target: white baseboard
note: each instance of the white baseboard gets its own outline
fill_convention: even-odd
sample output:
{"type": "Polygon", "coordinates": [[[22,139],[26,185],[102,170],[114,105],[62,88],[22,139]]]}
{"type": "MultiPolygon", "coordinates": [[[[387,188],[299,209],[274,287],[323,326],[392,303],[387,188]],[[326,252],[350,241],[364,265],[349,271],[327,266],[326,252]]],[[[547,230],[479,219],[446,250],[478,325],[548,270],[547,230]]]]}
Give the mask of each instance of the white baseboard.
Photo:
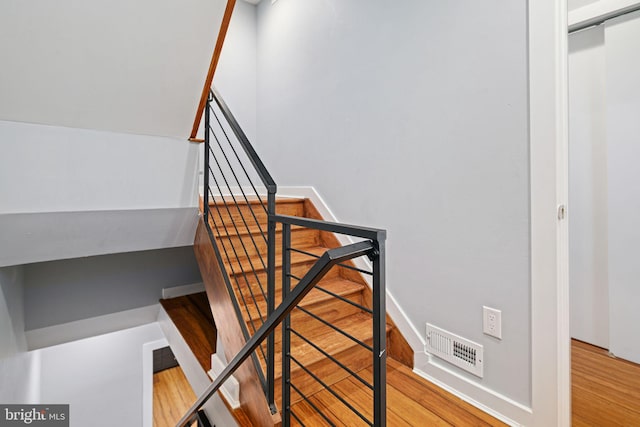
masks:
{"type": "Polygon", "coordinates": [[[28,350],[32,350],[74,341],[78,340],[156,322],[160,305],[158,303],[153,305],[119,312],[90,318],[47,327],[28,331],[25,332],[28,350]]]}
{"type": "Polygon", "coordinates": [[[532,409],[463,376],[438,361],[426,352],[415,352],[415,364],[414,373],[422,377],[459,398],[511,426],[522,426],[531,425],[532,417],[532,409]]]}
{"type": "Polygon", "coordinates": [[[167,288],[162,288],[162,299],[168,299],[193,294],[206,291],[204,285],[202,282],[198,283],[179,286],[167,288]]]}
{"type": "MultiPolygon", "coordinates": [[[[226,399],[228,404],[234,409],[236,409],[240,407],[239,395],[240,391],[239,383],[234,376],[230,376],[223,384],[220,389],[220,391],[226,399]]],[[[211,358],[211,364],[212,368],[208,372],[209,377],[214,381],[223,371],[227,365],[217,354],[213,354],[211,358]]]]}

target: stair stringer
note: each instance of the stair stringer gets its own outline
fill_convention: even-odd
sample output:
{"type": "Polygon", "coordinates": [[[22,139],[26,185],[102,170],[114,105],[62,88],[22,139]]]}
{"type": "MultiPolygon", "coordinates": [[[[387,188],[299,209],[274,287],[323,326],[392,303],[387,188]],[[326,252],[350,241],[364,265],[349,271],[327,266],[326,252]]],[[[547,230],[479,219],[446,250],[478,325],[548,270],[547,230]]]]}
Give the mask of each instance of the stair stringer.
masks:
{"type": "MultiPolygon", "coordinates": [[[[218,262],[215,250],[209,234],[201,216],[199,220],[194,243],[194,250],[218,332],[218,338],[222,341],[226,360],[231,360],[242,348],[246,342],[243,336],[240,324],[236,314],[232,300],[227,289],[222,271],[218,262]]],[[[270,427],[280,424],[280,417],[278,413],[272,415],[258,376],[252,361],[248,359],[239,367],[234,376],[240,384],[240,406],[250,421],[252,426],[263,427],[270,427]]]]}

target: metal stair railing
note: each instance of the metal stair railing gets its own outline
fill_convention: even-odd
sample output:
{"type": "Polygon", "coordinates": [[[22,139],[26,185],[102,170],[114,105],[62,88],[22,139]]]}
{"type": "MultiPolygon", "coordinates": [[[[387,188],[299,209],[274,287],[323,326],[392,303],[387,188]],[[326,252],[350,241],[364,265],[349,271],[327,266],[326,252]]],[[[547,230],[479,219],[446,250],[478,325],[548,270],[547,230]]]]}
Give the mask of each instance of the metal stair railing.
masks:
{"type": "Polygon", "coordinates": [[[194,421],[198,412],[202,407],[221,386],[276,328],[283,320],[322,278],[333,266],[344,261],[375,252],[375,244],[370,241],[365,241],[329,250],[321,257],[269,317],[222,372],[202,394],[177,424],[177,427],[187,426],[194,421]]]}
{"type": "MultiPolygon", "coordinates": [[[[325,290],[318,285],[316,288],[362,311],[372,315],[372,346],[336,327],[319,315],[301,307],[293,307],[303,313],[352,341],[357,345],[371,352],[373,371],[373,383],[369,382],[356,372],[299,332],[293,327],[290,313],[284,318],[282,334],[282,426],[288,427],[293,416],[301,425],[305,425],[291,408],[291,391],[295,391],[327,423],[334,425],[317,406],[294,383],[291,377],[291,361],[319,384],[361,420],[364,424],[372,426],[385,426],[386,419],[386,336],[385,248],[386,231],[382,230],[291,216],[275,215],[274,220],[283,225],[282,254],[283,298],[290,294],[291,279],[300,281],[296,287],[304,281],[291,273],[290,252],[304,252],[291,246],[291,226],[297,226],[346,235],[352,237],[364,239],[372,244],[372,249],[365,254],[372,263],[372,271],[363,270],[341,262],[334,263],[336,267],[356,270],[372,277],[372,288],[373,294],[372,309],[325,290]],[[337,392],[293,355],[291,349],[291,340],[292,334],[331,361],[337,370],[342,370],[372,391],[373,413],[370,419],[337,392]]],[[[306,253],[313,258],[323,259],[315,254],[306,253]]]]}
{"type": "MultiPolygon", "coordinates": [[[[277,186],[220,94],[212,87],[205,111],[205,137],[203,213],[204,221],[210,236],[238,317],[245,341],[258,331],[253,323],[251,332],[243,320],[243,312],[249,315],[253,309],[257,312],[262,323],[273,311],[275,304],[275,270],[266,267],[275,264],[275,224],[270,218],[275,212],[275,197],[277,186]],[[259,230],[259,237],[267,247],[267,260],[259,255],[260,265],[254,265],[249,252],[253,250],[260,254],[259,245],[252,233],[252,226],[259,230]],[[242,292],[242,284],[255,279],[261,295],[255,295],[249,286],[250,294],[246,299],[242,292]],[[263,230],[253,203],[268,216],[267,231],[263,230]],[[267,302],[267,312],[262,314],[258,301],[260,296],[267,302]],[[217,245],[213,232],[219,236],[227,236],[228,242],[217,245]],[[231,237],[234,233],[239,236],[246,232],[248,240],[241,238],[235,244],[231,237]],[[255,182],[258,178],[266,191],[266,203],[264,194],[259,191],[255,182]],[[261,268],[267,272],[266,285],[257,272],[261,268]],[[244,214],[239,203],[245,203],[251,215],[244,214]],[[234,283],[226,272],[225,264],[229,266],[234,283]],[[241,300],[234,298],[234,285],[241,300]],[[225,213],[231,221],[225,221],[225,213]],[[247,161],[253,168],[246,166],[247,161]],[[211,200],[214,209],[209,205],[211,200]],[[248,265],[243,264],[246,258],[248,265]],[[210,185],[213,179],[214,187],[210,185]]],[[[275,412],[274,375],[275,342],[272,334],[267,340],[266,346],[261,346],[259,351],[266,364],[266,373],[262,369],[256,354],[252,355],[253,362],[259,376],[272,411],[275,412]]]]}
{"type": "MultiPolygon", "coordinates": [[[[291,409],[290,399],[292,390],[310,403],[291,378],[292,363],[338,399],[366,425],[384,426],[386,421],[386,329],[384,248],[386,233],[382,230],[276,214],[276,184],[217,90],[212,87],[205,111],[203,219],[245,340],[246,344],[223,372],[200,397],[178,425],[187,425],[203,405],[245,359],[251,357],[261,382],[272,413],[277,413],[275,390],[275,328],[282,323],[282,421],[284,426],[289,425],[290,418],[299,418],[291,409]],[[368,418],[340,396],[290,352],[292,336],[312,347],[372,392],[372,416],[368,418]],[[366,381],[351,368],[326,352],[292,325],[290,314],[293,310],[353,341],[372,356],[373,382],[366,381]],[[296,305],[313,288],[372,317],[373,341],[368,344],[340,330],[317,314],[296,305]],[[332,268],[354,270],[370,277],[373,299],[370,306],[359,304],[318,285],[319,280],[332,268]],[[306,228],[346,235],[363,241],[329,250],[323,254],[314,254],[291,245],[291,227],[306,228]],[[276,309],[276,227],[282,228],[282,302],[276,309]],[[291,271],[291,252],[315,262],[308,271],[295,274],[291,271]],[[356,267],[350,260],[364,256],[369,257],[371,270],[356,267]],[[297,280],[298,284],[292,289],[290,280],[297,280]],[[266,313],[260,303],[266,300],[266,313]],[[264,371],[259,359],[266,361],[264,371]],[[266,260],[262,253],[266,246],[266,260]]],[[[319,411],[319,417],[327,417],[319,411]]]]}

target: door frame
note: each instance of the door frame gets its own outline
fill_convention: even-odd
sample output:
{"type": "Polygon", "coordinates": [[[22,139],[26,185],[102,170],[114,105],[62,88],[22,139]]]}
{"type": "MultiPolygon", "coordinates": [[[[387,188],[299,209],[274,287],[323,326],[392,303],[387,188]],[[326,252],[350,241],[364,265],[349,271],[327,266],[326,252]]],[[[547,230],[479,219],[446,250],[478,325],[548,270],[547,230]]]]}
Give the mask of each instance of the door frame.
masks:
{"type": "Polygon", "coordinates": [[[568,253],[568,212],[567,208],[568,192],[568,20],[566,0],[529,0],[529,109],[531,226],[531,335],[532,339],[531,372],[532,395],[531,400],[532,417],[531,426],[570,426],[571,412],[568,253]],[[563,216],[560,211],[560,207],[565,207],[563,216]]]}

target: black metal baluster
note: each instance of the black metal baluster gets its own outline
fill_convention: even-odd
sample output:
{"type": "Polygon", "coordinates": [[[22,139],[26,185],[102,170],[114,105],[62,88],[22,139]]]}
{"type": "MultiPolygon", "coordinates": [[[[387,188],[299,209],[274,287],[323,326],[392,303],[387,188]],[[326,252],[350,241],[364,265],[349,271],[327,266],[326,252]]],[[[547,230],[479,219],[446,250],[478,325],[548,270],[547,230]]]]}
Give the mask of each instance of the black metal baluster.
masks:
{"type": "MultiPolygon", "coordinates": [[[[290,336],[291,318],[288,314],[283,320],[282,333],[282,407],[283,416],[282,417],[283,427],[288,427],[290,423],[291,410],[290,405],[290,353],[290,336]]],[[[289,294],[291,282],[290,278],[291,258],[291,254],[289,249],[291,245],[291,226],[288,224],[283,224],[282,237],[282,283],[283,301],[289,294]]]]}
{"type": "Polygon", "coordinates": [[[205,108],[205,137],[204,160],[204,182],[203,209],[204,223],[208,225],[209,213],[209,175],[210,171],[209,164],[210,146],[209,135],[210,121],[209,106],[211,102],[212,98],[210,93],[207,103],[207,108],[205,108]]]}
{"type": "MultiPolygon", "coordinates": [[[[267,203],[268,211],[268,222],[267,239],[268,243],[267,258],[267,264],[269,267],[267,271],[267,318],[275,311],[275,281],[276,259],[275,239],[276,235],[276,223],[273,217],[276,215],[276,209],[275,190],[269,190],[267,203]]],[[[275,378],[275,336],[273,332],[268,336],[267,343],[267,351],[268,355],[267,366],[267,399],[274,414],[277,410],[275,404],[275,392],[274,388],[275,378]]]]}
{"type": "Polygon", "coordinates": [[[373,340],[373,358],[374,388],[373,392],[374,400],[374,426],[386,427],[386,360],[387,356],[386,347],[386,309],[385,300],[386,296],[385,285],[385,242],[383,238],[378,239],[373,243],[378,245],[376,249],[370,256],[373,266],[373,327],[374,331],[373,340]]]}

